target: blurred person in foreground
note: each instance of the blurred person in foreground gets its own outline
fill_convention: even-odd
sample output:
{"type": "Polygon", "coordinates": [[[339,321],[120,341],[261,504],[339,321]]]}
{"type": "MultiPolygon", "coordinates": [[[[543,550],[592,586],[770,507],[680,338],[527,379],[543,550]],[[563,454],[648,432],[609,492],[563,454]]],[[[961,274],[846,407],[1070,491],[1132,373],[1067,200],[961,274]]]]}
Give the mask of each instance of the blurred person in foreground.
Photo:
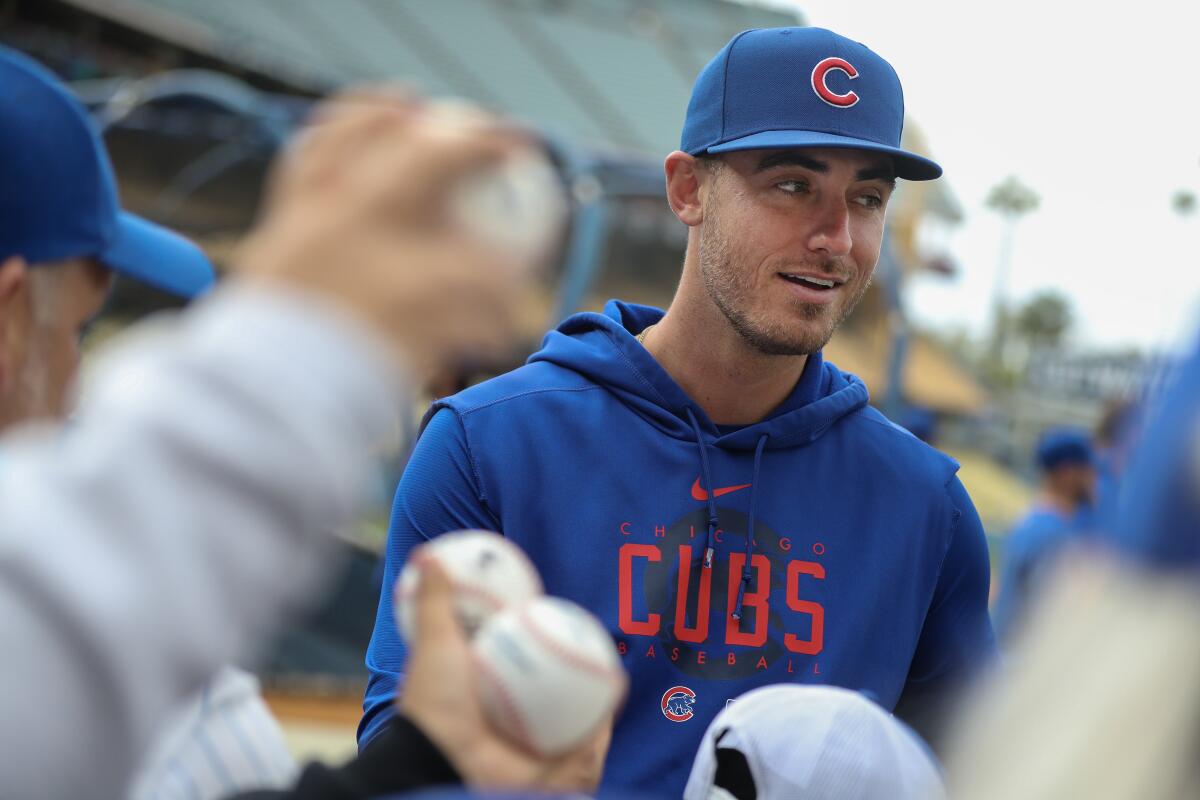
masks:
{"type": "MultiPolygon", "coordinates": [[[[0,471],[0,628],[5,636],[0,704],[0,796],[21,798],[118,797],[173,710],[198,692],[225,663],[254,658],[286,616],[313,601],[330,571],[331,530],[352,521],[374,466],[373,447],[399,425],[408,385],[426,380],[441,363],[507,345],[517,288],[533,273],[533,264],[470,234],[447,213],[448,196],[462,182],[532,150],[528,137],[488,115],[455,113],[387,93],[348,95],[321,106],[314,124],[276,164],[261,218],[236,259],[232,278],[179,318],[141,327],[101,359],[69,427],[55,424],[76,365],[79,328],[103,303],[114,270],[196,286],[212,279],[196,249],[115,208],[115,197],[80,179],[80,163],[108,165],[95,154],[76,160],[94,140],[40,165],[25,148],[0,151],[5,191],[0,226],[0,395],[5,423],[46,416],[46,424],[5,433],[0,471]],[[94,205],[97,230],[78,228],[78,220],[13,190],[31,175],[81,194],[74,202],[94,205]],[[71,245],[40,250],[44,240],[71,245]]],[[[3,141],[24,123],[12,116],[43,112],[38,103],[4,104],[3,141]]],[[[24,73],[11,88],[29,92],[29,62],[6,52],[6,62],[24,73]]],[[[45,118],[44,136],[90,136],[90,131],[59,130],[45,118]]],[[[485,784],[497,778],[485,766],[465,776],[485,784]]]]}
{"type": "MultiPolygon", "coordinates": [[[[0,152],[6,154],[0,261],[0,316],[7,327],[5,363],[11,377],[0,388],[0,431],[29,420],[57,420],[70,410],[69,388],[79,360],[80,331],[104,304],[116,273],[189,299],[211,289],[216,274],[199,248],[179,236],[120,209],[109,159],[83,108],[53,75],[19,53],[0,49],[0,152]]],[[[234,667],[223,668],[193,701],[176,712],[177,720],[158,737],[157,753],[146,762],[131,791],[132,798],[166,798],[183,793],[198,800],[216,797],[237,786],[274,785],[288,780],[295,770],[278,725],[263,701],[255,676],[234,667]]]]}
{"type": "Polygon", "coordinates": [[[1037,591],[1050,567],[1066,547],[1081,540],[1094,526],[1094,504],[1097,478],[1095,454],[1087,432],[1073,428],[1051,428],[1040,435],[1036,448],[1035,457],[1041,475],[1038,493],[1030,509],[1011,531],[1006,540],[1000,586],[994,616],[997,634],[1003,642],[1023,623],[1031,595],[1037,591]]]}
{"type": "Polygon", "coordinates": [[[415,545],[452,529],[483,528],[502,532],[529,553],[550,592],[578,602],[600,617],[617,640],[632,682],[605,767],[604,786],[679,795],[703,731],[729,699],[761,685],[783,682],[827,683],[871,691],[885,707],[928,734],[966,681],[995,661],[995,643],[987,611],[989,564],[982,526],[952,462],[870,408],[865,384],[822,359],[821,349],[865,292],[880,254],[886,208],[896,180],[938,178],[940,166],[900,148],[904,93],[888,62],[859,43],[816,27],[744,31],[701,71],[688,107],[680,149],[665,157],[666,198],[689,234],[677,295],[667,311],[612,300],[603,313],[576,314],[550,333],[526,366],[435,403],[395,494],[381,603],[366,660],[371,672],[358,739],[366,752],[390,718],[407,653],[395,630],[392,585],[415,545]]]}
{"type": "Polygon", "coordinates": [[[909,728],[858,692],[829,686],[776,685],[758,688],[732,701],[709,725],[697,755],[683,796],[685,800],[927,800],[945,797],[939,770],[925,743],[909,728]]]}
{"type": "Polygon", "coordinates": [[[1111,532],[1115,549],[1075,551],[1054,568],[1017,641],[1013,666],[974,703],[959,725],[946,766],[951,796],[965,800],[1088,798],[1092,800],[1182,800],[1200,795],[1200,341],[1160,397],[1147,401],[1143,409],[1145,423],[1123,476],[1126,485],[1116,517],[1101,522],[1111,532]]]}

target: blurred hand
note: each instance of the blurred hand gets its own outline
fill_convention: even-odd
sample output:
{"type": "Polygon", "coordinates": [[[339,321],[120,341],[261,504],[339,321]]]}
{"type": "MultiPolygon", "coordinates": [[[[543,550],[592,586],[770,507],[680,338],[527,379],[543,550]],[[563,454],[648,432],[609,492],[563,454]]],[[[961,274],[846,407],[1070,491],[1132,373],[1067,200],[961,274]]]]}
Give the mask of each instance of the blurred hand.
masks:
{"type": "Polygon", "coordinates": [[[529,137],[499,119],[461,105],[435,104],[381,90],[341,95],[319,106],[312,124],[298,136],[276,162],[258,224],[240,250],[234,267],[242,279],[275,282],[320,296],[350,312],[381,334],[419,381],[427,379],[438,367],[464,359],[484,360],[511,347],[519,289],[534,275],[537,264],[519,263],[519,255],[485,243],[456,223],[446,206],[457,186],[509,159],[535,152],[529,137]]]}
{"type": "Polygon", "coordinates": [[[489,726],[478,696],[478,686],[468,643],[453,611],[453,590],[444,572],[433,561],[421,561],[419,549],[414,555],[421,569],[415,609],[416,635],[410,653],[409,667],[398,704],[400,711],[421,728],[455,766],[468,785],[478,787],[591,792],[598,785],[611,734],[611,721],[601,727],[590,740],[572,752],[553,758],[539,758],[513,744],[489,726]]]}

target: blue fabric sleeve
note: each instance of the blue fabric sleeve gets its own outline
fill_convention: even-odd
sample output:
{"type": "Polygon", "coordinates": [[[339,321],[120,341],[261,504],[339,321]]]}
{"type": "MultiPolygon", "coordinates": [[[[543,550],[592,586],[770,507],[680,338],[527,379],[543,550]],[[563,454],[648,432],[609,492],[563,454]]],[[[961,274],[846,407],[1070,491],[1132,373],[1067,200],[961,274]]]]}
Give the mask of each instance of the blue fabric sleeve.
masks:
{"type": "Polygon", "coordinates": [[[467,528],[479,528],[499,531],[499,522],[482,502],[463,426],[454,411],[443,409],[433,415],[420,437],[397,487],[390,519],[381,593],[374,630],[366,655],[369,676],[363,704],[364,714],[357,731],[360,750],[382,731],[394,714],[393,704],[406,657],[406,649],[396,628],[392,588],[413,547],[442,533],[467,528]]]}
{"type": "Polygon", "coordinates": [[[998,650],[988,611],[990,568],[986,537],[976,510],[960,480],[955,476],[946,487],[953,508],[952,521],[954,528],[917,647],[896,712],[936,747],[942,722],[958,692],[972,680],[998,662],[998,650]]]}

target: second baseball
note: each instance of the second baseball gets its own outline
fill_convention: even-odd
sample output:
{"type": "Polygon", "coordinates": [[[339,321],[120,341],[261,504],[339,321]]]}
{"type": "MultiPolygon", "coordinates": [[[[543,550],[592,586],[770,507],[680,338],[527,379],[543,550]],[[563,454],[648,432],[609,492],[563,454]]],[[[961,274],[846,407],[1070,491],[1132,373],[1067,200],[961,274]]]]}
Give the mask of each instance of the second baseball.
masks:
{"type": "Polygon", "coordinates": [[[472,645],[481,682],[481,698],[491,722],[511,739],[539,755],[558,755],[579,746],[610,717],[626,693],[627,677],[608,632],[594,616],[580,606],[560,598],[544,596],[497,614],[481,629],[472,645]]]}

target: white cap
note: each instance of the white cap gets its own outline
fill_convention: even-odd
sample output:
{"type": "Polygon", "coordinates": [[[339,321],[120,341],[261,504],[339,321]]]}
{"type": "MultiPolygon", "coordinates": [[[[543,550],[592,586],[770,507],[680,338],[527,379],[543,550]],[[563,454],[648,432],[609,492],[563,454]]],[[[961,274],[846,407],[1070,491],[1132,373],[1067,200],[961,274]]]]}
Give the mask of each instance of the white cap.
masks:
{"type": "Polygon", "coordinates": [[[926,800],[945,796],[940,772],[925,744],[907,726],[857,692],[834,687],[787,684],[756,688],[733,701],[710,723],[696,757],[685,791],[683,800],[745,800],[735,791],[717,786],[717,748],[735,750],[745,756],[757,800],[883,800],[926,800]]]}

